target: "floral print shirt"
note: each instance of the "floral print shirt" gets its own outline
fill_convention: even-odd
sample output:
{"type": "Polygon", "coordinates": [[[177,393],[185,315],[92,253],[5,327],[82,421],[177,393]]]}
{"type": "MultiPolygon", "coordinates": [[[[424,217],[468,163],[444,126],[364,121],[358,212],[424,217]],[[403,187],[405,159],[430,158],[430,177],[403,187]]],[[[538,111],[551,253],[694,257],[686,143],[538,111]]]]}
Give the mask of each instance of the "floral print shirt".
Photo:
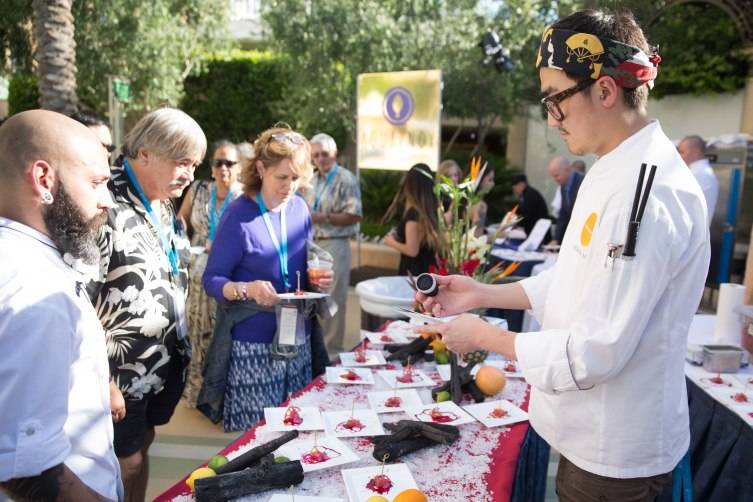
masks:
{"type": "Polygon", "coordinates": [[[185,299],[187,280],[187,242],[176,229],[176,213],[172,201],[162,202],[160,212],[163,231],[180,256],[178,274],[173,273],[157,232],[134,186],[122,167],[114,167],[108,186],[116,206],[109,210],[107,223],[103,226],[99,236],[100,258],[99,266],[89,271],[90,279],[87,289],[106,333],[107,349],[111,374],[127,399],[141,399],[145,394],[162,391],[169,371],[176,371],[176,364],[170,364],[172,358],[179,358],[177,367],[182,372],[190,357],[190,349],[185,334],[185,299]]]}
{"type": "MultiPolygon", "coordinates": [[[[337,170],[328,184],[325,176],[321,176],[317,170],[312,181],[312,187],[303,193],[312,212],[337,213],[342,212],[362,217],[362,206],[360,188],[357,179],[354,174],[344,167],[337,165],[332,167],[337,170]],[[318,204],[315,202],[319,194],[318,204]]],[[[328,223],[314,224],[314,238],[346,238],[355,237],[358,232],[358,224],[339,226],[328,223]]]]}

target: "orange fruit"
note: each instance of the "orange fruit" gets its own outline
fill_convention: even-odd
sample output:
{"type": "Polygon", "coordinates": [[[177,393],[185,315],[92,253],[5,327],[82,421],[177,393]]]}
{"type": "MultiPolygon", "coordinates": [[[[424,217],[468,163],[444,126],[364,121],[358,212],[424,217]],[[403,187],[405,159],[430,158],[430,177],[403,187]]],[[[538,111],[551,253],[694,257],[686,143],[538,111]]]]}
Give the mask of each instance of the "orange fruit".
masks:
{"type": "Polygon", "coordinates": [[[427,502],[428,500],[425,494],[420,491],[416,489],[410,488],[412,489],[407,489],[399,493],[393,500],[393,502],[427,502]]]}
{"type": "Polygon", "coordinates": [[[502,371],[495,367],[489,366],[485,366],[480,368],[475,377],[475,383],[481,392],[488,396],[494,396],[505,388],[506,379],[502,371]]]}

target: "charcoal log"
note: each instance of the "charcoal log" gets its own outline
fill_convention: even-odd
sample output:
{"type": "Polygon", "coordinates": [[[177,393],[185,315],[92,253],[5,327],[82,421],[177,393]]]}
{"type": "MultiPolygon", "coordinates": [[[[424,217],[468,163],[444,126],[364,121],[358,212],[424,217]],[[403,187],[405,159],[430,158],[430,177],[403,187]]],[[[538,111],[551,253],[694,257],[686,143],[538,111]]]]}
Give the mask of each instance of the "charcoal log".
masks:
{"type": "Polygon", "coordinates": [[[475,382],[476,381],[470,381],[465,387],[467,391],[471,396],[476,403],[480,403],[485,401],[486,397],[484,393],[479,389],[475,382]]]}
{"type": "Polygon", "coordinates": [[[462,397],[461,369],[458,364],[458,355],[452,352],[450,354],[450,359],[451,373],[449,382],[450,396],[451,400],[456,404],[460,404],[462,397]]]}
{"type": "Polygon", "coordinates": [[[210,477],[197,479],[195,483],[195,501],[200,502],[222,502],[275,489],[284,489],[290,486],[299,484],[305,479],[301,463],[297,460],[280,464],[265,465],[210,477]]]}
{"type": "Polygon", "coordinates": [[[388,463],[400,460],[405,455],[421,449],[437,445],[436,441],[423,437],[412,439],[407,439],[395,442],[385,442],[374,447],[373,453],[373,457],[380,462],[384,460],[388,463]]]}
{"type": "Polygon", "coordinates": [[[416,356],[423,357],[424,352],[426,351],[431,341],[431,338],[418,337],[405,346],[404,344],[401,348],[390,354],[386,358],[387,361],[392,361],[403,360],[411,356],[416,356]]]}
{"type": "Polygon", "coordinates": [[[299,433],[296,429],[285,433],[278,438],[253,448],[225,464],[216,470],[217,474],[224,474],[239,471],[248,467],[254,466],[261,458],[273,452],[286,443],[298,437],[299,433]]]}

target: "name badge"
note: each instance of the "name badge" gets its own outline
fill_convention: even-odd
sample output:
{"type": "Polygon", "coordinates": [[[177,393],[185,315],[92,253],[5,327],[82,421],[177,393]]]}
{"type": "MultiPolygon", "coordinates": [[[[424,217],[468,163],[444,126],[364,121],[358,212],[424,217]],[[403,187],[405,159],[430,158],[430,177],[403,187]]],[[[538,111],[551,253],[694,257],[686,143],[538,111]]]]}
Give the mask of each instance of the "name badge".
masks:
{"type": "Polygon", "coordinates": [[[173,297],[175,309],[177,334],[178,340],[184,339],[188,333],[188,321],[187,317],[184,292],[179,288],[175,288],[173,297]]]}
{"type": "Polygon", "coordinates": [[[282,306],[278,328],[279,332],[279,345],[283,345],[292,346],[296,345],[296,336],[298,325],[298,309],[293,305],[288,306],[282,306]]]}

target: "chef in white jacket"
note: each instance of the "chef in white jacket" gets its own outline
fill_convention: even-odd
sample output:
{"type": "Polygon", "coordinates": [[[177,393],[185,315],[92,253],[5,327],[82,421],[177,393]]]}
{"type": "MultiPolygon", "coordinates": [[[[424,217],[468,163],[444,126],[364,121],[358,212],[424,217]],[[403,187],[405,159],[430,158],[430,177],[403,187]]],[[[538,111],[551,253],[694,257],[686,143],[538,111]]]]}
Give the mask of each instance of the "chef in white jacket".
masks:
{"type": "Polygon", "coordinates": [[[432,327],[456,353],[484,348],[516,360],[531,388],[529,417],[534,430],[562,454],[556,484],[562,501],[654,500],[689,447],[689,423],[684,371],[687,330],[701,298],[710,255],[705,202],[701,190],[658,122],[646,117],[647,90],[657,76],[658,55],[651,51],[633,16],[593,10],[577,12],[560,20],[544,32],[537,62],[549,125],[558,129],[573,155],[595,154],[599,157],[584,179],[555,267],[537,276],[507,285],[485,285],[463,276],[437,277],[441,292],[431,299],[418,293],[417,298],[434,315],[456,314],[475,308],[530,309],[543,327],[537,332],[511,333],[468,315],[432,327]],[[628,238],[630,220],[640,220],[640,226],[633,225],[634,247],[628,238]]]}

